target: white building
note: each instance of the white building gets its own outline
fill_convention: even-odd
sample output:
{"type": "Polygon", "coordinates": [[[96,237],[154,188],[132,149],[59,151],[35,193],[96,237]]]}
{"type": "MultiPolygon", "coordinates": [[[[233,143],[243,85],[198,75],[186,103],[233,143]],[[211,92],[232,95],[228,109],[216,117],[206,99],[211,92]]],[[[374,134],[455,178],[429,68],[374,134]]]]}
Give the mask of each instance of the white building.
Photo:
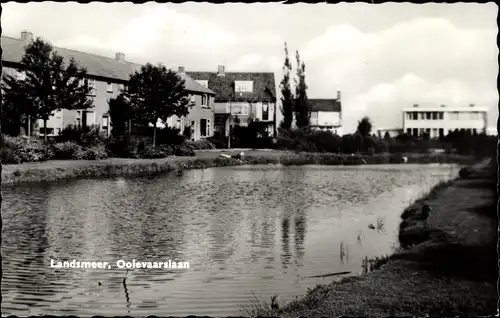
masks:
{"type": "Polygon", "coordinates": [[[487,113],[488,109],[484,107],[477,107],[472,104],[467,107],[448,107],[444,105],[437,107],[419,107],[416,103],[412,108],[403,108],[403,131],[409,135],[418,136],[425,134],[429,134],[430,138],[437,138],[441,136],[445,136],[450,132],[457,130],[465,130],[476,134],[486,133],[487,125],[487,113]]]}
{"type": "Polygon", "coordinates": [[[310,122],[311,128],[322,130],[327,130],[339,135],[342,135],[341,113],[342,109],[341,104],[341,98],[340,91],[337,91],[337,99],[308,99],[308,101],[311,112],[310,122]]]}

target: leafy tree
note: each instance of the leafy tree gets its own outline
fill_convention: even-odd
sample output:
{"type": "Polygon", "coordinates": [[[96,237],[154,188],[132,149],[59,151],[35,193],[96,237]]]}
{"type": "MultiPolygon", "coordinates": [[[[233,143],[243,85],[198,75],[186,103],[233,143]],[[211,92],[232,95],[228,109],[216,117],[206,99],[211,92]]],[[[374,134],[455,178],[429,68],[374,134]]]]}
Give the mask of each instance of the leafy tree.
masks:
{"type": "Polygon", "coordinates": [[[296,123],[298,128],[304,128],[309,127],[310,123],[310,119],[311,113],[308,102],[307,93],[307,86],[305,80],[305,66],[304,62],[301,62],[299,52],[296,50],[297,69],[296,88],[294,112],[295,110],[296,123]]]}
{"type": "Polygon", "coordinates": [[[369,137],[372,130],[372,125],[371,121],[369,117],[365,116],[359,122],[358,120],[357,132],[359,132],[360,133],[362,137],[369,137]]]}
{"type": "Polygon", "coordinates": [[[126,95],[130,103],[138,121],[142,123],[153,123],[153,148],[156,143],[156,131],[158,119],[166,122],[168,118],[174,115],[181,117],[188,115],[190,109],[193,105],[188,97],[188,93],[185,89],[185,82],[173,70],[167,70],[165,66],[161,65],[154,66],[150,62],[130,76],[128,88],[126,95]]]}
{"type": "MultiPolygon", "coordinates": [[[[44,121],[44,130],[46,133],[46,128],[47,121],[54,112],[63,109],[87,109],[93,107],[92,100],[88,98],[91,89],[86,85],[80,85],[81,81],[86,77],[86,70],[78,67],[76,61],[72,58],[66,68],[63,57],[54,51],[51,44],[40,39],[37,39],[27,46],[21,62],[26,73],[26,77],[21,92],[30,108],[23,110],[28,114],[44,121]]],[[[5,89],[7,95],[19,93],[20,86],[10,86],[5,89]]],[[[12,78],[6,80],[7,83],[12,83],[12,78]]],[[[47,140],[47,135],[45,132],[45,140],[47,140]]]]}
{"type": "Polygon", "coordinates": [[[25,125],[28,118],[36,118],[36,113],[33,112],[33,107],[30,107],[29,100],[26,99],[25,87],[24,82],[11,75],[4,75],[2,85],[1,83],[3,94],[2,102],[3,110],[3,116],[1,117],[1,121],[4,128],[4,133],[14,136],[19,135],[21,126],[25,125]]]}
{"type": "Polygon", "coordinates": [[[282,96],[281,99],[281,111],[283,115],[283,119],[280,125],[282,129],[290,129],[292,125],[294,108],[293,106],[294,102],[294,98],[290,83],[290,74],[292,67],[288,54],[288,49],[285,41],[285,62],[283,68],[284,76],[280,84],[282,96]]]}
{"type": "Polygon", "coordinates": [[[130,104],[124,95],[120,93],[116,98],[112,98],[108,101],[109,107],[109,113],[111,124],[111,135],[114,137],[124,137],[127,133],[129,123],[133,118],[134,115],[130,104]]]}

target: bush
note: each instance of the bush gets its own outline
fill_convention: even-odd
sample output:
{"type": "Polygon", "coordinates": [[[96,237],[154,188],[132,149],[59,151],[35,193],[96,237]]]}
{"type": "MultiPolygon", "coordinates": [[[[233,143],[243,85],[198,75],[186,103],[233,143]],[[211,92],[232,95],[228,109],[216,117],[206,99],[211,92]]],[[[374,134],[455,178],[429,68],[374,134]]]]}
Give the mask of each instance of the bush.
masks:
{"type": "Polygon", "coordinates": [[[219,132],[215,132],[213,137],[210,137],[206,139],[214,145],[216,149],[227,149],[228,147],[228,137],[223,134],[219,132]]]}
{"type": "Polygon", "coordinates": [[[69,142],[73,142],[78,144],[82,146],[90,147],[103,144],[106,139],[103,133],[101,133],[99,126],[95,125],[88,127],[83,127],[74,125],[70,125],[61,131],[61,133],[54,138],[58,143],[69,142]]]}
{"type": "Polygon", "coordinates": [[[41,140],[37,138],[24,136],[15,137],[3,136],[2,160],[5,160],[5,163],[37,162],[52,159],[53,154],[49,147],[41,140]]]}
{"type": "Polygon", "coordinates": [[[189,148],[184,145],[179,145],[181,146],[175,146],[173,147],[174,151],[174,154],[177,156],[195,156],[195,153],[193,149],[189,148]]]}
{"type": "Polygon", "coordinates": [[[164,148],[159,146],[155,147],[151,146],[147,146],[147,147],[139,153],[140,157],[146,159],[153,159],[164,158],[168,156],[168,155],[164,150],[164,148]]]}
{"type": "Polygon", "coordinates": [[[69,141],[65,142],[57,143],[51,146],[54,154],[54,159],[61,160],[71,160],[77,158],[83,151],[82,147],[74,142],[69,141]]]}
{"type": "Polygon", "coordinates": [[[73,142],[65,142],[52,145],[52,149],[54,154],[54,159],[63,160],[97,160],[106,159],[108,156],[106,149],[103,145],[90,147],[90,148],[83,147],[73,142]]]}
{"type": "Polygon", "coordinates": [[[214,149],[216,149],[216,146],[210,141],[206,139],[200,139],[202,140],[194,141],[189,141],[189,140],[184,142],[183,145],[187,148],[194,150],[214,149]]]}

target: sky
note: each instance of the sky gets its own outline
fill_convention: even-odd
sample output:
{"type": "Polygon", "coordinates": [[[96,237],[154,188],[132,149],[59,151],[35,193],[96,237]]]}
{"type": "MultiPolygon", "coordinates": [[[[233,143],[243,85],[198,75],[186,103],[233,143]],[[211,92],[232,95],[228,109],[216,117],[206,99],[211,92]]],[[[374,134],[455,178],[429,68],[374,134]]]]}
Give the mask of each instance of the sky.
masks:
{"type": "Polygon", "coordinates": [[[113,57],[116,52],[124,52],[126,60],[138,63],[161,63],[170,68],[185,67],[186,71],[217,71],[218,65],[224,65],[227,71],[263,71],[274,72],[279,96],[279,83],[283,77],[284,45],[286,41],[296,72],[295,53],[297,49],[306,66],[307,94],[309,98],[336,98],[338,89],[342,92],[343,131],[347,133],[355,131],[358,120],[369,115],[375,128],[400,128],[402,124],[401,109],[416,104],[423,106],[466,106],[472,103],[489,108],[489,126],[495,127],[498,116],[498,92],[496,82],[498,74],[498,50],[496,42],[498,6],[492,2],[485,4],[434,4],[388,3],[375,5],[362,3],[324,4],[245,4],[239,3],[217,4],[187,2],[179,4],[92,3],[88,4],[43,2],[22,4],[9,2],[2,5],[1,23],[4,36],[20,37],[20,31],[27,30],[57,46],[113,57]]]}

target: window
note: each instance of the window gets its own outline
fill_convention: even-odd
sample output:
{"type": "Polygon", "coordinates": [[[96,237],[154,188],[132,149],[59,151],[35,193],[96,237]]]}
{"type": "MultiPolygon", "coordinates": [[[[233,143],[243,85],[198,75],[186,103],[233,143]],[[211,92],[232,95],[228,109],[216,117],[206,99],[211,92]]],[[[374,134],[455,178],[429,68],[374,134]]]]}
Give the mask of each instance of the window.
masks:
{"type": "Polygon", "coordinates": [[[411,128],[407,128],[406,133],[409,135],[411,135],[411,128]]]}
{"type": "Polygon", "coordinates": [[[208,106],[207,99],[207,95],[203,94],[205,95],[202,95],[202,100],[201,105],[204,106],[208,106]]]}
{"type": "Polygon", "coordinates": [[[432,118],[432,113],[430,112],[426,112],[426,120],[431,120],[432,118]]]}
{"type": "Polygon", "coordinates": [[[420,120],[424,120],[425,118],[425,113],[423,112],[419,112],[419,118],[420,120]]]}
{"type": "Polygon", "coordinates": [[[205,119],[200,119],[200,136],[202,137],[206,137],[207,135],[207,120],[205,119]]]}
{"type": "Polygon", "coordinates": [[[443,128],[439,128],[439,137],[442,138],[444,137],[444,129],[443,128]]]}
{"type": "Polygon", "coordinates": [[[88,95],[93,96],[95,96],[96,92],[96,81],[93,79],[86,79],[85,78],[84,83],[88,88],[90,90],[88,95]]]}
{"type": "Polygon", "coordinates": [[[473,135],[477,135],[477,129],[474,128],[472,131],[473,131],[473,135]]]}
{"type": "Polygon", "coordinates": [[[471,120],[478,120],[480,119],[480,115],[479,112],[472,112],[471,115],[471,120]]]}
{"type": "Polygon", "coordinates": [[[433,128],[430,137],[434,138],[438,136],[438,130],[437,128],[433,128]]]}
{"type": "Polygon", "coordinates": [[[269,105],[267,103],[263,103],[262,108],[262,120],[266,121],[269,120],[269,105]]]}
{"type": "Polygon", "coordinates": [[[417,137],[418,135],[418,128],[413,128],[412,132],[413,130],[413,136],[417,137]]]}
{"type": "Polygon", "coordinates": [[[443,112],[439,112],[438,114],[438,118],[439,120],[443,120],[444,118],[444,113],[443,112]]]}
{"type": "Polygon", "coordinates": [[[452,120],[458,120],[459,118],[459,113],[457,112],[450,112],[449,115],[449,119],[452,120]]]}
{"type": "Polygon", "coordinates": [[[113,93],[113,84],[109,82],[107,84],[107,92],[109,93],[113,93]]]}
{"type": "Polygon", "coordinates": [[[196,123],[195,121],[191,121],[191,140],[194,141],[195,139],[196,127],[196,123]]]}
{"type": "Polygon", "coordinates": [[[438,118],[438,113],[437,112],[433,112],[432,114],[432,118],[433,120],[437,120],[438,118]]]}
{"type": "Polygon", "coordinates": [[[253,92],[253,81],[235,81],[235,92],[253,92]]]}
{"type": "Polygon", "coordinates": [[[180,129],[181,127],[181,120],[179,119],[177,119],[176,126],[177,129],[180,129]]]}
{"type": "Polygon", "coordinates": [[[108,127],[108,116],[103,116],[102,121],[102,127],[105,128],[103,127],[108,127]]]}
{"type": "Polygon", "coordinates": [[[230,111],[232,115],[248,115],[249,111],[249,107],[248,103],[231,103],[230,106],[230,111]]]}

